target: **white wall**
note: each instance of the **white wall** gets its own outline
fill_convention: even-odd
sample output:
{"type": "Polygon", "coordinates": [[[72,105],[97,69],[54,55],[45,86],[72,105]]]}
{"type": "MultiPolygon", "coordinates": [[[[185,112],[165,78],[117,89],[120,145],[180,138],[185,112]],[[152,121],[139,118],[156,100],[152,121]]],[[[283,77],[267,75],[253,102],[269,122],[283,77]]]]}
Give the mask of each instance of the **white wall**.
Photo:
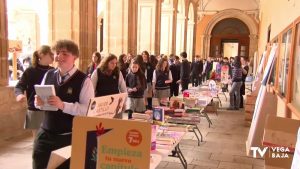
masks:
{"type": "Polygon", "coordinates": [[[298,17],[300,16],[300,0],[268,0],[260,0],[261,4],[260,5],[260,19],[259,50],[260,55],[264,50],[265,46],[267,42],[267,38],[268,26],[271,25],[271,33],[270,38],[271,40],[276,36],[282,31],[298,17]]]}
{"type": "Polygon", "coordinates": [[[152,54],[154,53],[155,41],[155,13],[156,1],[148,0],[139,0],[138,3],[138,21],[137,40],[137,52],[139,55],[142,51],[146,50],[152,54]]]}
{"type": "Polygon", "coordinates": [[[162,3],[161,18],[161,26],[160,49],[160,53],[168,55],[171,54],[172,48],[172,38],[173,28],[172,30],[173,24],[173,10],[174,12],[173,5],[173,1],[171,0],[167,0],[162,3]]]}
{"type": "Polygon", "coordinates": [[[221,10],[234,8],[237,9],[246,10],[250,10],[257,9],[258,7],[258,0],[203,0],[204,3],[202,4],[207,4],[205,10],[221,10]]]}
{"type": "Polygon", "coordinates": [[[128,36],[128,0],[107,0],[105,1],[104,14],[104,32],[103,37],[104,41],[103,48],[104,53],[112,53],[116,55],[117,56],[123,53],[127,53],[127,49],[128,43],[127,44],[128,36]]]}
{"type": "Polygon", "coordinates": [[[183,0],[178,0],[178,10],[177,17],[176,34],[176,55],[180,55],[180,53],[184,51],[184,31],[185,17],[185,4],[183,0]]]}
{"type": "Polygon", "coordinates": [[[191,61],[192,61],[193,47],[194,30],[194,9],[192,4],[189,5],[188,17],[187,34],[187,44],[186,49],[188,57],[188,60],[191,61]]]}

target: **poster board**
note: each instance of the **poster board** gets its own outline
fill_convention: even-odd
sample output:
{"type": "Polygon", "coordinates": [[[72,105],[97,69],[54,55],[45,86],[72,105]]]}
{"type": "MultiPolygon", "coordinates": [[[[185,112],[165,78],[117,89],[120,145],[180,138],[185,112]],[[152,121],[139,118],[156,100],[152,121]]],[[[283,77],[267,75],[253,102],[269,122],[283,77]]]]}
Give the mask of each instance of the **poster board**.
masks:
{"type": "Polygon", "coordinates": [[[298,129],[297,140],[295,150],[293,159],[291,169],[299,169],[300,167],[300,128],[298,129]]]}
{"type": "MultiPolygon", "coordinates": [[[[256,101],[255,108],[248,136],[246,143],[246,149],[247,155],[251,155],[252,153],[250,150],[251,147],[262,147],[262,140],[263,136],[266,117],[267,114],[276,114],[277,110],[276,111],[277,105],[277,96],[271,93],[267,93],[267,89],[266,84],[262,83],[259,90],[256,101]]],[[[272,47],[268,61],[267,65],[264,70],[264,73],[262,77],[262,82],[264,82],[264,79],[268,79],[273,66],[274,66],[274,62],[276,55],[277,46],[275,43],[272,47]]],[[[261,63],[262,65],[263,61],[263,59],[261,63]]]]}
{"type": "Polygon", "coordinates": [[[75,169],[81,169],[120,168],[127,168],[146,169],[150,167],[150,157],[151,135],[151,124],[143,122],[114,119],[99,118],[95,117],[75,117],[73,121],[72,150],[72,155],[70,168],[75,169]]]}
{"type": "Polygon", "coordinates": [[[91,97],[90,102],[88,107],[87,116],[93,117],[110,118],[120,117],[118,116],[122,115],[122,111],[125,107],[126,100],[127,96],[127,93],[119,93],[121,94],[117,94],[99,97],[92,98],[91,97]]]}
{"type": "Polygon", "coordinates": [[[225,65],[227,64],[221,66],[221,83],[224,84],[228,84],[229,82],[229,65],[225,65]]]}

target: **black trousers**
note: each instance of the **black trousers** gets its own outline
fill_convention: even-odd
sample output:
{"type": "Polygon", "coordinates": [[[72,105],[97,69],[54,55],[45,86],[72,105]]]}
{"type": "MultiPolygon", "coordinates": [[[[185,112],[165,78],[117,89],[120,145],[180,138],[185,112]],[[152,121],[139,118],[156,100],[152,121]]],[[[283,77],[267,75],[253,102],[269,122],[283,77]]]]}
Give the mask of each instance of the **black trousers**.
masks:
{"type": "MultiPolygon", "coordinates": [[[[38,132],[34,142],[33,153],[33,169],[43,169],[47,168],[48,162],[52,151],[66,146],[71,145],[71,140],[72,136],[71,134],[65,135],[60,135],[52,134],[42,129],[41,128],[38,132]]],[[[69,166],[65,166],[64,168],[69,168],[69,166]]]]}
{"type": "Polygon", "coordinates": [[[175,83],[171,83],[170,90],[170,97],[174,96],[178,96],[179,92],[179,83],[178,85],[175,81],[175,83]]]}
{"type": "Polygon", "coordinates": [[[181,80],[181,82],[182,90],[180,91],[183,91],[188,89],[189,79],[185,79],[181,80]]]}
{"type": "Polygon", "coordinates": [[[200,75],[192,75],[192,79],[191,77],[192,82],[192,86],[198,87],[196,86],[201,85],[202,80],[201,77],[198,76],[200,75]]]}

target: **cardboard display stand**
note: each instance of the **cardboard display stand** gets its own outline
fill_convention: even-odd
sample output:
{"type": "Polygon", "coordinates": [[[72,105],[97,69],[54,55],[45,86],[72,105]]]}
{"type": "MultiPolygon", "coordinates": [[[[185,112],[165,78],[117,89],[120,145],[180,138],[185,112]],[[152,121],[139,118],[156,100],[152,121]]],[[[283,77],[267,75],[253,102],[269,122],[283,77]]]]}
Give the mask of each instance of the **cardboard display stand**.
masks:
{"type": "Polygon", "coordinates": [[[299,169],[300,167],[300,127],[298,130],[297,140],[295,150],[293,159],[291,169],[299,169]]]}
{"type": "Polygon", "coordinates": [[[113,119],[108,119],[93,117],[75,117],[73,121],[72,150],[71,164],[70,168],[74,169],[117,168],[129,168],[146,169],[150,167],[150,158],[151,136],[151,124],[142,122],[113,119]]]}
{"type": "MultiPolygon", "coordinates": [[[[274,62],[276,55],[277,45],[273,45],[268,60],[268,62],[264,71],[264,73],[262,77],[263,82],[261,86],[260,87],[256,101],[255,108],[248,136],[246,143],[246,149],[247,155],[252,155],[252,153],[250,150],[251,147],[262,147],[262,141],[266,117],[266,114],[276,114],[277,110],[276,111],[277,105],[277,98],[275,94],[269,93],[266,92],[266,84],[264,79],[267,79],[270,75],[271,70],[274,64],[274,62]]],[[[260,65],[259,71],[261,69],[262,69],[260,65]]]]}
{"type": "MultiPolygon", "coordinates": [[[[269,148],[267,153],[265,153],[265,168],[267,169],[274,168],[278,168],[282,169],[291,168],[292,161],[295,156],[293,156],[295,149],[296,142],[297,138],[297,131],[300,125],[300,121],[292,119],[279,117],[268,115],[264,131],[263,145],[269,148]]],[[[296,168],[299,169],[299,167],[296,168]]]]}

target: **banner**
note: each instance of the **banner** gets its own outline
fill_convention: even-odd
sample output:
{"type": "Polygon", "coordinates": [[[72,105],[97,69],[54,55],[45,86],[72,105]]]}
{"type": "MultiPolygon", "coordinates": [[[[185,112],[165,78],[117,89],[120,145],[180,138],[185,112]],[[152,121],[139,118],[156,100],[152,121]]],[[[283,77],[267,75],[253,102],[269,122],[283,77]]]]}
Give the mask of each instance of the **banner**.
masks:
{"type": "Polygon", "coordinates": [[[122,111],[125,107],[126,100],[127,96],[127,93],[119,93],[121,94],[117,94],[100,97],[96,97],[91,99],[89,105],[87,115],[88,116],[95,117],[93,116],[104,118],[113,118],[118,117],[122,115],[122,111]]]}
{"type": "Polygon", "coordinates": [[[73,121],[72,150],[72,155],[70,168],[75,169],[90,169],[123,168],[146,169],[150,167],[150,157],[151,135],[151,123],[114,119],[108,119],[93,117],[75,117],[73,121]]]}

